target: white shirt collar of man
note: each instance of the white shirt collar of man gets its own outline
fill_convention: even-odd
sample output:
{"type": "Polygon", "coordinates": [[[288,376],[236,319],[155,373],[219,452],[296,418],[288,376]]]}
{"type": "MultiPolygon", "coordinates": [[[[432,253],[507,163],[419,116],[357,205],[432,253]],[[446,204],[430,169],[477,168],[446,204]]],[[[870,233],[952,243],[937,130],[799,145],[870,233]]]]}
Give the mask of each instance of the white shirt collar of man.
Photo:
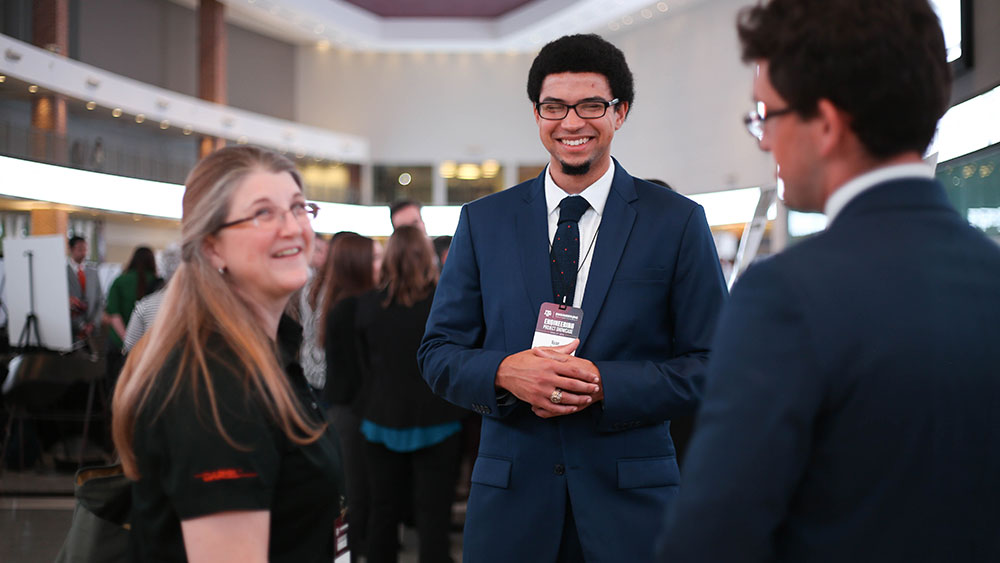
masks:
{"type": "MultiPolygon", "coordinates": [[[[582,191],[579,195],[585,198],[593,209],[599,216],[603,214],[603,210],[611,188],[615,170],[614,162],[612,161],[607,170],[599,179],[582,191]]],[[[547,215],[558,214],[560,201],[569,194],[557,185],[551,176],[548,165],[545,172],[545,194],[547,211],[547,215]]]]}
{"type": "Polygon", "coordinates": [[[934,175],[934,168],[924,163],[908,163],[883,167],[867,172],[850,180],[835,191],[828,199],[825,205],[824,212],[828,221],[828,225],[832,224],[836,217],[852,199],[876,185],[892,180],[907,178],[919,178],[932,179],[934,175]]]}

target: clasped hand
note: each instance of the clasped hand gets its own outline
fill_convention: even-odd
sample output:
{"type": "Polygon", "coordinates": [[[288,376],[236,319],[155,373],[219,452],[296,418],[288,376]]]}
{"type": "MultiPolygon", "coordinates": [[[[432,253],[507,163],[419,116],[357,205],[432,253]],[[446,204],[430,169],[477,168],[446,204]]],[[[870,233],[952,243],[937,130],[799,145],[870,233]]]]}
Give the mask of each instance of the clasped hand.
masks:
{"type": "Polygon", "coordinates": [[[503,360],[497,370],[496,385],[510,392],[518,398],[530,404],[534,413],[540,417],[547,418],[575,413],[598,401],[603,399],[600,372],[592,362],[571,355],[579,345],[579,339],[563,346],[534,348],[510,355],[503,360]],[[550,401],[555,389],[561,390],[561,399],[558,404],[550,401]]]}

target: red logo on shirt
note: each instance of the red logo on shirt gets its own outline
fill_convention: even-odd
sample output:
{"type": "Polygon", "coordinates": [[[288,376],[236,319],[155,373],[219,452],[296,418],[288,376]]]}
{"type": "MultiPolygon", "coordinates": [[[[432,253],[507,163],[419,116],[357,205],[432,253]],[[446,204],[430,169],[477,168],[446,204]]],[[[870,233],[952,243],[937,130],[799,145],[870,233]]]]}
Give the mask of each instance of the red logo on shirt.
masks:
{"type": "Polygon", "coordinates": [[[225,469],[219,469],[196,474],[193,476],[207,483],[222,480],[228,480],[257,477],[257,473],[247,472],[241,469],[229,468],[225,469]]]}

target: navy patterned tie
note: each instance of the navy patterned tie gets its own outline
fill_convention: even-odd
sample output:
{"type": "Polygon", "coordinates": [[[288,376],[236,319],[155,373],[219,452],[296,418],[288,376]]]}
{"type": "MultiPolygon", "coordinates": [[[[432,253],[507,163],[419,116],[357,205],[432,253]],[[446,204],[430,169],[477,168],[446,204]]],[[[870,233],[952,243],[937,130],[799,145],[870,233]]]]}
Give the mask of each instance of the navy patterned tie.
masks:
{"type": "Polygon", "coordinates": [[[556,231],[550,251],[552,284],[555,303],[569,306],[573,304],[579,267],[580,241],[578,222],[584,213],[590,206],[585,198],[578,196],[567,196],[559,203],[560,214],[556,231]]]}

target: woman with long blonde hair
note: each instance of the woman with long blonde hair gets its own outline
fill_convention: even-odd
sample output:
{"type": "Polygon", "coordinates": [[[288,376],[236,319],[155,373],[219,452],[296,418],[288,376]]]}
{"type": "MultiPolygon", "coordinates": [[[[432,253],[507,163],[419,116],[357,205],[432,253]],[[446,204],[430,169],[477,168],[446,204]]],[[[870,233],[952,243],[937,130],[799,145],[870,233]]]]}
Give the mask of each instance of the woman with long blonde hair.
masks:
{"type": "Polygon", "coordinates": [[[182,218],[182,263],[170,282],[156,321],[130,354],[116,387],[113,405],[113,437],[127,475],[133,479],[132,552],[138,560],[203,561],[332,561],[334,552],[334,523],[340,508],[342,474],[338,446],[296,361],[302,330],[283,313],[290,296],[305,283],[314,237],[310,221],[318,209],[305,201],[300,176],[288,159],[265,149],[243,146],[218,150],[198,163],[187,179],[182,218]]]}
{"type": "Polygon", "coordinates": [[[358,298],[355,322],[362,380],[359,402],[363,448],[370,486],[370,511],[367,552],[367,563],[393,563],[397,561],[395,534],[407,508],[406,494],[412,494],[414,516],[419,539],[419,561],[424,562],[450,561],[450,516],[458,472],[461,443],[461,420],[469,413],[434,394],[422,378],[417,365],[416,354],[430,310],[438,277],[438,269],[431,243],[422,230],[413,226],[399,226],[389,240],[383,258],[380,288],[364,294],[358,298]]]}

